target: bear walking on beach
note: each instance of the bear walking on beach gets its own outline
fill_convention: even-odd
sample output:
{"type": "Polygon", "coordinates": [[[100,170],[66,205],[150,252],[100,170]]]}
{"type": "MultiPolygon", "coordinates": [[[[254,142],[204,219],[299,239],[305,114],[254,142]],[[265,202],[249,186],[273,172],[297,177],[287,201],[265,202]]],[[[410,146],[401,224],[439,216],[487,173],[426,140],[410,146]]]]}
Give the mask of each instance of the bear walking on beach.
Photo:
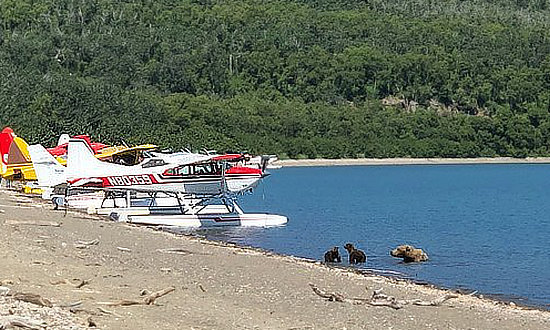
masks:
{"type": "Polygon", "coordinates": [[[330,250],[326,252],[324,256],[325,262],[341,262],[341,258],[339,252],[339,248],[336,246],[330,250]]]}
{"type": "Polygon", "coordinates": [[[390,252],[390,256],[396,257],[403,258],[405,263],[414,262],[428,261],[428,256],[422,249],[418,249],[413,246],[407,245],[401,245],[395,249],[390,252]]]}
{"type": "Polygon", "coordinates": [[[348,243],[344,246],[347,251],[348,251],[349,257],[349,263],[352,264],[365,263],[367,258],[364,252],[355,248],[352,243],[348,243]]]}

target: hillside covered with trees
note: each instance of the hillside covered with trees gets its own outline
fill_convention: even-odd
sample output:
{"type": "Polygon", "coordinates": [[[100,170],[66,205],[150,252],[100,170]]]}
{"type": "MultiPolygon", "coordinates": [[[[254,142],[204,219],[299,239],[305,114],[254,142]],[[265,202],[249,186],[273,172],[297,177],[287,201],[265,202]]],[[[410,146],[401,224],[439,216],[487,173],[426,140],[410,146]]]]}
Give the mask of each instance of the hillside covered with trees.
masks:
{"type": "Polygon", "coordinates": [[[224,0],[154,0],[1,0],[0,5],[0,126],[12,125],[17,134],[33,143],[54,144],[59,133],[88,134],[104,142],[153,143],[172,148],[190,147],[278,154],[291,157],[411,157],[550,156],[550,0],[388,0],[224,0]],[[402,103],[392,106],[382,105],[393,98],[402,103]]]}

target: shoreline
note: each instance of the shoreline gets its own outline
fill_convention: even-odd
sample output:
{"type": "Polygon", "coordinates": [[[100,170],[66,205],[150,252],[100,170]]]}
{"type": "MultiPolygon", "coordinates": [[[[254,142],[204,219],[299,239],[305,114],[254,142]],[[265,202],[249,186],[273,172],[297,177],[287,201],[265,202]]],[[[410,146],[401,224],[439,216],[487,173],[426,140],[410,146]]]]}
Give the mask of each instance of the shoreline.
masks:
{"type": "Polygon", "coordinates": [[[330,166],[386,166],[409,165],[465,165],[470,164],[474,165],[489,164],[550,164],[550,157],[531,157],[523,158],[501,157],[489,158],[491,157],[482,157],[478,158],[368,158],[346,159],[288,159],[275,161],[273,165],[285,167],[299,167],[330,166]]]}
{"type": "Polygon", "coordinates": [[[367,297],[374,289],[383,289],[386,294],[402,299],[420,299],[428,301],[450,292],[430,284],[421,286],[408,279],[399,279],[377,274],[369,274],[355,268],[327,266],[318,261],[205,238],[193,235],[181,235],[123,223],[118,223],[76,212],[53,211],[46,203],[17,194],[0,191],[0,257],[6,267],[0,268],[0,280],[11,280],[11,290],[36,293],[57,303],[83,301],[82,311],[72,313],[83,321],[91,315],[100,328],[184,328],[217,329],[258,328],[262,329],[317,328],[321,329],[346,328],[351,329],[374,328],[412,329],[471,328],[493,329],[544,328],[550,326],[550,312],[463,293],[437,307],[407,306],[398,310],[390,308],[331,302],[313,294],[307,283],[318,285],[321,289],[343,294],[347,297],[367,297]],[[139,297],[140,290],[157,291],[166,287],[175,287],[174,292],[160,299],[158,306],[103,307],[114,314],[97,313],[100,302],[139,297]],[[81,288],[66,284],[53,285],[60,280],[90,279],[89,284],[81,288]],[[59,226],[41,226],[25,225],[24,221],[58,222],[59,226]],[[77,247],[77,241],[99,239],[99,244],[83,248],[77,247]],[[177,247],[174,253],[165,253],[177,247]]]}
{"type": "Polygon", "coordinates": [[[511,303],[524,309],[545,312],[550,312],[550,304],[543,304],[529,303],[528,297],[486,292],[480,292],[474,288],[446,286],[435,284],[431,282],[406,276],[400,276],[406,274],[387,269],[366,268],[354,267],[350,265],[328,264],[320,260],[288,254],[253,246],[240,244],[221,240],[209,239],[204,236],[185,233],[175,233],[170,231],[166,231],[167,233],[193,240],[197,240],[203,243],[233,249],[242,249],[270,257],[287,258],[297,262],[318,265],[346,273],[352,273],[361,276],[370,277],[368,276],[380,277],[390,281],[403,282],[416,286],[429,288],[446,292],[453,291],[468,296],[477,297],[481,299],[485,299],[497,304],[504,304],[508,305],[511,303]]]}

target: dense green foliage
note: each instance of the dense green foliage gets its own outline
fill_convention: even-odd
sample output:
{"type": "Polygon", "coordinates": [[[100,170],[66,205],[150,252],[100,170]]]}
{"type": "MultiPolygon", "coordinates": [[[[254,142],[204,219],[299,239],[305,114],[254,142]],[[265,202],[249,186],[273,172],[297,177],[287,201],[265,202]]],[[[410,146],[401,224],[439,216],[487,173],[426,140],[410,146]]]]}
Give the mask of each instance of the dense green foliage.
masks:
{"type": "Polygon", "coordinates": [[[247,150],[258,153],[276,153],[293,157],[453,157],[550,155],[550,4],[548,0],[368,0],[296,0],[292,1],[228,0],[147,1],[143,0],[0,0],[0,126],[9,125],[30,142],[52,144],[60,133],[87,134],[106,142],[155,143],[169,147],[214,148],[220,150],[247,150]],[[382,106],[380,100],[390,96],[421,104],[417,111],[382,106]],[[441,109],[427,108],[431,99],[440,103],[441,109]]]}

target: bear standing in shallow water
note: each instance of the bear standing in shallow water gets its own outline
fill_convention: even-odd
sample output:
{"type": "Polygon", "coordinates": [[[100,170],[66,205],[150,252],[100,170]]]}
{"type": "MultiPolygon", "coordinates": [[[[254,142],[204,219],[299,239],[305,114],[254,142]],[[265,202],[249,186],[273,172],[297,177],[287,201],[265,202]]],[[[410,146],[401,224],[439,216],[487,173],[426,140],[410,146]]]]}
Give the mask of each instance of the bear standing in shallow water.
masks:
{"type": "Polygon", "coordinates": [[[412,262],[419,262],[428,260],[428,255],[421,249],[417,249],[413,246],[407,245],[401,245],[395,249],[390,252],[390,256],[403,258],[405,263],[412,262]]]}
{"type": "Polygon", "coordinates": [[[364,252],[355,248],[352,243],[348,243],[344,246],[347,251],[348,251],[349,257],[349,263],[352,264],[365,263],[366,261],[366,256],[364,252]]]}
{"type": "Polygon", "coordinates": [[[341,262],[341,258],[339,254],[339,251],[337,245],[330,250],[326,252],[324,256],[325,262],[341,262]]]}

